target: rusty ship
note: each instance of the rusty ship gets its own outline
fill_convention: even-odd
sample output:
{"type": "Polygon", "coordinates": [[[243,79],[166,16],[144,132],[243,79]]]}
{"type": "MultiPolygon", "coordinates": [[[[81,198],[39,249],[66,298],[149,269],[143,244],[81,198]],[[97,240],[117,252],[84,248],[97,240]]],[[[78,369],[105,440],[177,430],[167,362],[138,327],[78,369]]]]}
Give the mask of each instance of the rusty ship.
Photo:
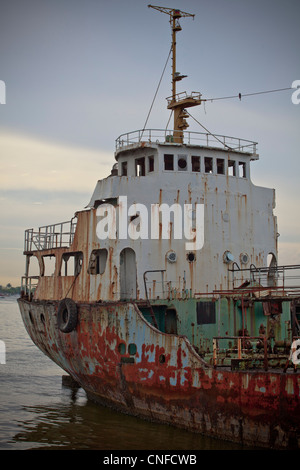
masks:
{"type": "Polygon", "coordinates": [[[273,212],[275,205],[275,190],[254,185],[251,180],[251,163],[259,159],[256,142],[204,132],[187,132],[190,107],[201,105],[203,99],[200,93],[177,93],[176,85],[184,76],[176,71],[176,35],[181,29],[179,18],[195,16],[179,10],[148,5],[169,16],[172,38],[172,93],[166,105],[175,118],[172,130],[143,129],[121,135],[116,141],[115,161],[110,175],[98,181],[88,206],[78,212],[68,221],[25,231],[24,253],[26,260],[25,274],[22,278],[22,291],[18,302],[24,325],[33,342],[80,385],[91,400],[128,414],[245,445],[273,449],[292,449],[300,447],[299,377],[297,351],[291,347],[299,338],[300,300],[299,265],[278,266],[278,223],[273,212]],[[32,266],[36,264],[40,274],[32,275],[32,266]]]}

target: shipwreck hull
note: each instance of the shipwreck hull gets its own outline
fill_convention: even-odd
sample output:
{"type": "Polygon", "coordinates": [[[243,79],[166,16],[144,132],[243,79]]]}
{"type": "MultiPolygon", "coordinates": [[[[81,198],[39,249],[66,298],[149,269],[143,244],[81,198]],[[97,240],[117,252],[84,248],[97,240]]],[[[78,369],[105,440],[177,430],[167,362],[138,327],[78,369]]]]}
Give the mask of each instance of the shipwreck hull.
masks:
{"type": "Polygon", "coordinates": [[[58,301],[31,301],[19,299],[19,305],[26,330],[35,344],[83,387],[88,397],[99,403],[129,414],[150,420],[174,425],[192,431],[246,445],[273,448],[298,448],[300,441],[299,419],[300,415],[299,392],[300,379],[298,374],[289,373],[284,374],[280,371],[233,371],[228,368],[214,368],[205,363],[184,336],[162,333],[146,321],[136,304],[128,302],[77,304],[78,320],[76,328],[71,333],[63,333],[57,326],[58,301]]]}

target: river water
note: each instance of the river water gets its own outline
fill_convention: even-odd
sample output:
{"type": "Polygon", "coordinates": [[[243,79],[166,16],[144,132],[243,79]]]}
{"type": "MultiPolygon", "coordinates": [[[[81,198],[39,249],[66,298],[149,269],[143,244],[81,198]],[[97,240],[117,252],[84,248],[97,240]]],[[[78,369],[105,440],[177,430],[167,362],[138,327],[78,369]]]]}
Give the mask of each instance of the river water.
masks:
{"type": "Polygon", "coordinates": [[[62,384],[62,376],[66,374],[38,349],[32,342],[27,334],[20,315],[16,297],[0,298],[0,340],[5,343],[6,351],[5,356],[0,365],[0,450],[54,449],[95,450],[225,450],[239,450],[241,446],[195,434],[169,426],[150,423],[137,418],[124,415],[90,402],[82,389],[72,389],[62,384]]]}

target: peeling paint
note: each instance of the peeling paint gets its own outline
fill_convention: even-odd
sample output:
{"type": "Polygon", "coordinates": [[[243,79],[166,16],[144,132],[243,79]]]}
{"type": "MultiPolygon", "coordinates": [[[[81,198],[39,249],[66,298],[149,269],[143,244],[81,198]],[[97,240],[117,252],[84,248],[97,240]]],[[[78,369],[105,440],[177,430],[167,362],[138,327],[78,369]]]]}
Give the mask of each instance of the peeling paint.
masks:
{"type": "MultiPolygon", "coordinates": [[[[289,428],[295,430],[298,426],[300,408],[299,395],[299,374],[281,374],[261,371],[253,372],[233,372],[227,369],[221,371],[208,366],[194,351],[187,338],[163,333],[148,324],[141,313],[133,303],[123,303],[118,305],[118,315],[115,314],[115,306],[109,303],[100,305],[78,304],[79,312],[79,323],[75,331],[65,335],[58,330],[56,322],[57,302],[30,302],[20,299],[19,304],[26,329],[37,346],[54,360],[84,387],[90,397],[99,402],[142,417],[148,417],[196,431],[248,444],[256,444],[262,428],[268,428],[271,437],[274,427],[279,426],[287,442],[291,441],[289,428]],[[132,340],[132,331],[135,331],[136,355],[130,356],[128,347],[132,340]],[[234,420],[240,422],[243,430],[241,434],[236,432],[236,427],[231,425],[234,420]],[[274,391],[281,389],[281,399],[274,400],[274,391]],[[154,404],[162,409],[157,416],[153,408],[154,404]],[[42,311],[46,322],[42,325],[40,317],[42,311]],[[121,343],[125,345],[123,353],[117,346],[121,343]],[[119,328],[121,317],[124,330],[119,328]],[[171,406],[176,408],[176,413],[171,412],[171,406]],[[190,412],[195,417],[190,421],[190,412]],[[286,402],[284,397],[289,400],[287,409],[286,402]],[[188,410],[189,414],[181,413],[188,410]]],[[[274,444],[270,436],[268,445],[274,444]]]]}

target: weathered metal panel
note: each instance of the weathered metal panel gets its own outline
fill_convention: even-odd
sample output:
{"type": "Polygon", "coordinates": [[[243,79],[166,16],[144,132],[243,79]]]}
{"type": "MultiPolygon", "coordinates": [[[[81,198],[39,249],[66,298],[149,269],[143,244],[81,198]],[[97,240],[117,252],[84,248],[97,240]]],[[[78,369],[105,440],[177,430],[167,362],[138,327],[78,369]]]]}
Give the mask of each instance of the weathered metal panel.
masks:
{"type": "MultiPolygon", "coordinates": [[[[168,287],[178,297],[182,297],[183,292],[210,292],[216,289],[228,288],[229,282],[227,266],[223,259],[224,253],[229,250],[238,263],[242,254],[247,254],[247,265],[265,266],[268,253],[277,254],[277,234],[276,219],[273,215],[274,193],[271,189],[254,186],[249,178],[235,177],[225,174],[209,174],[192,172],[190,168],[185,172],[163,170],[163,160],[165,151],[176,155],[184,153],[189,160],[193,154],[198,154],[202,159],[204,154],[209,154],[214,161],[218,158],[227,158],[222,150],[189,147],[179,148],[170,144],[166,146],[152,143],[153,154],[157,161],[156,170],[144,176],[112,176],[98,182],[91,203],[94,207],[77,213],[77,223],[70,247],[49,249],[37,254],[42,267],[41,255],[55,255],[57,263],[54,277],[43,275],[34,298],[58,300],[64,297],[67,292],[77,301],[117,300],[121,298],[120,273],[120,254],[123,249],[133,249],[136,255],[137,287],[137,298],[145,298],[143,275],[145,271],[153,269],[165,270],[164,287],[159,282],[149,287],[152,298],[164,297],[168,287]],[[97,236],[97,201],[116,201],[116,210],[119,210],[118,201],[119,196],[126,196],[128,208],[137,201],[148,209],[149,217],[151,213],[151,204],[168,204],[170,208],[175,203],[183,207],[185,203],[204,205],[204,246],[193,254],[193,261],[188,259],[184,239],[174,239],[174,228],[171,224],[170,239],[151,240],[150,229],[148,239],[139,240],[121,239],[117,230],[116,239],[99,240],[97,236]],[[83,260],[81,272],[75,279],[63,279],[61,271],[63,253],[82,252],[83,260]],[[96,276],[87,272],[90,256],[93,250],[107,248],[108,256],[105,274],[96,276]],[[166,255],[171,249],[178,255],[175,263],[168,263],[166,255]]],[[[134,163],[137,158],[144,155],[145,150],[141,148],[126,155],[128,162],[134,163]]],[[[248,158],[241,153],[234,156],[243,160],[248,158]]]]}
{"type": "Polygon", "coordinates": [[[59,331],[56,324],[57,302],[30,302],[19,300],[22,316],[27,330],[33,341],[47,354],[81,384],[91,398],[105,404],[135,415],[177,425],[195,431],[247,444],[253,444],[271,447],[297,447],[300,438],[299,429],[300,406],[299,399],[300,378],[298,374],[282,374],[274,372],[236,372],[211,368],[198,356],[186,337],[166,334],[158,331],[145,320],[134,304],[126,303],[97,305],[79,304],[79,323],[75,331],[65,334],[59,331]]]}

